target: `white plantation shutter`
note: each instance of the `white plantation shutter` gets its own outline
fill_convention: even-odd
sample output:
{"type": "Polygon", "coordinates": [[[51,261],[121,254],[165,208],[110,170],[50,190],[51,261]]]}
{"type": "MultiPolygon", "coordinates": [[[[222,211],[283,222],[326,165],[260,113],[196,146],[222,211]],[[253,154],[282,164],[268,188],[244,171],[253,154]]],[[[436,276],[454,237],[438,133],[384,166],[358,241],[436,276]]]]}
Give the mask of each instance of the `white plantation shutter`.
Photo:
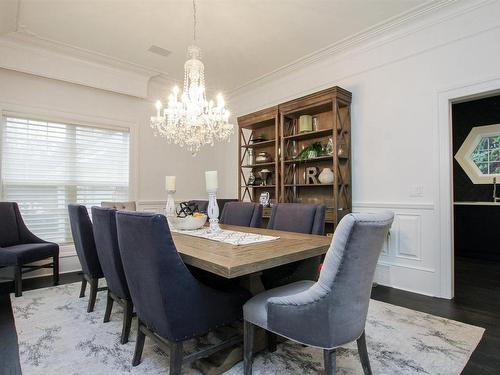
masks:
{"type": "Polygon", "coordinates": [[[100,201],[128,201],[129,171],[129,130],[117,130],[95,127],[40,121],[10,117],[4,117],[2,133],[1,170],[2,200],[18,202],[21,213],[29,229],[45,240],[60,243],[72,243],[67,207],[68,203],[79,203],[87,206],[100,205],[100,201]]]}

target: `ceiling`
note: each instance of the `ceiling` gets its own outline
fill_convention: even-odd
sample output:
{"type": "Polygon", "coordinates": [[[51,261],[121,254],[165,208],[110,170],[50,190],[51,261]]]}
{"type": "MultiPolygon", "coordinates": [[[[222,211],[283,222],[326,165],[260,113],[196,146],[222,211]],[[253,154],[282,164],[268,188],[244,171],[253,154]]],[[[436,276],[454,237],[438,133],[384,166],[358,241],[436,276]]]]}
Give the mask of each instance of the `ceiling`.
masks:
{"type": "MultiPolygon", "coordinates": [[[[229,91],[307,55],[365,31],[424,4],[428,0],[197,0],[197,43],[202,49],[208,86],[218,90],[229,91]]],[[[17,29],[22,28],[41,38],[94,52],[152,69],[172,79],[182,80],[187,46],[192,43],[193,27],[192,0],[5,0],[17,14],[17,29]],[[166,58],[147,51],[153,44],[172,52],[166,58]]]]}

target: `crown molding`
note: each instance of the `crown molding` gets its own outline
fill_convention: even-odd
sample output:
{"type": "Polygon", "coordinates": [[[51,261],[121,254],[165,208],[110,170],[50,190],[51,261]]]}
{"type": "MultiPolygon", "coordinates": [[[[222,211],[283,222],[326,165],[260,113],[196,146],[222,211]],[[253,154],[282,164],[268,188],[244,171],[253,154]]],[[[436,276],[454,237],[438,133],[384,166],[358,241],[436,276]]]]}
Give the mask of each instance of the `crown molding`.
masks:
{"type": "Polygon", "coordinates": [[[0,36],[0,68],[6,69],[80,85],[141,98],[147,98],[149,82],[152,77],[165,76],[160,72],[116,59],[38,37],[24,28],[20,27],[19,31],[13,32],[0,36]]]}
{"type": "Polygon", "coordinates": [[[332,58],[344,54],[375,48],[408,35],[468,12],[472,11],[495,1],[496,0],[434,0],[426,3],[411,10],[377,24],[367,29],[300,58],[249,81],[228,91],[229,101],[245,90],[250,90],[308,66],[327,58],[332,58]]]}
{"type": "Polygon", "coordinates": [[[33,32],[23,25],[19,25],[17,30],[2,37],[14,43],[28,47],[39,49],[60,54],[77,59],[97,64],[130,71],[139,74],[151,77],[158,75],[167,76],[169,75],[165,72],[155,69],[97,52],[78,47],[65,43],[41,36],[33,32]]]}

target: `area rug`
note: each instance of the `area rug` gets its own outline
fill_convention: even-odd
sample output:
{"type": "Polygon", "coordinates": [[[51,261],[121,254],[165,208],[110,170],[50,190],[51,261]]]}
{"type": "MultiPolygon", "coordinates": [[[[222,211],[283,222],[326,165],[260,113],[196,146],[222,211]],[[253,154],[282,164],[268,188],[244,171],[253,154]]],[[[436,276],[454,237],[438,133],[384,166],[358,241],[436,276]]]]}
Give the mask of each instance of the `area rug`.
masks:
{"type": "MultiPolygon", "coordinates": [[[[80,284],[76,283],[24,292],[21,298],[11,297],[18,337],[21,364],[24,375],[41,374],[81,375],[86,374],[168,374],[168,356],[146,338],[142,363],[136,367],[130,366],[135,344],[136,324],[134,319],[129,343],[124,345],[119,344],[122,322],[121,308],[115,304],[110,323],[102,323],[106,303],[105,292],[99,293],[94,313],[86,313],[87,298],[78,299],[80,284]]],[[[372,300],[370,306],[366,328],[368,350],[374,374],[460,374],[484,333],[485,329],[372,300]]],[[[255,357],[254,374],[322,374],[323,363],[321,350],[307,347],[288,341],[278,345],[277,351],[273,353],[263,352],[255,357]]],[[[337,350],[337,370],[339,375],[363,374],[355,344],[349,344],[337,350]]],[[[189,352],[209,341],[215,341],[219,338],[213,335],[200,340],[192,340],[184,349],[189,352]]],[[[241,361],[228,371],[227,375],[244,374],[241,361]]],[[[182,374],[202,374],[192,365],[184,365],[182,374]]]]}

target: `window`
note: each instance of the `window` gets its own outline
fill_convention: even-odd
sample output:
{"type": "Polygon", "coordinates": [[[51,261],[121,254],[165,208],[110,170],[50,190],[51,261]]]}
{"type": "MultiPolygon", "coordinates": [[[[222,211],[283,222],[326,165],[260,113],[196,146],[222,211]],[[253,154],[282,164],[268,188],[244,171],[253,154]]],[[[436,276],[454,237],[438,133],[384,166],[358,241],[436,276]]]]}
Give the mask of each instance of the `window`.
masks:
{"type": "Polygon", "coordinates": [[[457,161],[475,184],[492,184],[492,177],[500,177],[500,124],[477,127],[472,128],[466,139],[455,156],[457,161]]]}
{"type": "Polygon", "coordinates": [[[87,206],[100,205],[100,201],[128,201],[129,171],[129,130],[114,130],[103,128],[33,120],[10,117],[4,117],[2,133],[1,170],[2,200],[18,202],[23,217],[31,231],[46,240],[62,244],[72,242],[67,207],[69,203],[79,203],[87,206]]]}

